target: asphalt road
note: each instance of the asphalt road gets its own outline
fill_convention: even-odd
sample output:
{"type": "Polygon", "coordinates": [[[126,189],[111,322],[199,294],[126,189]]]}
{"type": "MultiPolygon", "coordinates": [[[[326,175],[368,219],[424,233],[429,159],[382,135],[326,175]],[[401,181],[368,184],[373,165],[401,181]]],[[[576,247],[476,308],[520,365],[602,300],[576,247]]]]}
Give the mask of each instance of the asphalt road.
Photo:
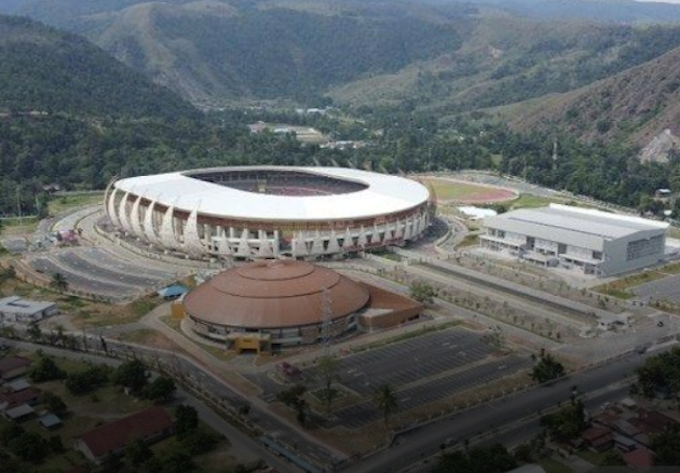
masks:
{"type": "MultiPolygon", "coordinates": [[[[497,430],[493,434],[482,437],[470,445],[491,445],[499,442],[510,449],[531,439],[541,431],[540,416],[536,416],[525,422],[520,422],[505,428],[497,430]]],[[[597,412],[603,404],[616,402],[627,395],[629,391],[629,386],[626,382],[611,386],[584,400],[585,409],[591,413],[597,412]]],[[[418,464],[405,468],[401,473],[428,473],[437,459],[438,455],[424,459],[418,464]]],[[[454,439],[452,450],[462,449],[462,439],[454,439]]],[[[395,444],[399,445],[411,440],[407,437],[396,439],[395,444]]]]}
{"type": "Polygon", "coordinates": [[[349,467],[345,471],[353,473],[372,473],[395,472],[426,457],[437,453],[439,446],[449,438],[467,439],[507,424],[513,423],[552,407],[568,399],[573,385],[577,386],[580,391],[586,393],[595,391],[619,382],[632,373],[634,368],[646,357],[651,355],[642,355],[634,354],[600,367],[598,367],[547,386],[516,394],[479,406],[418,429],[406,437],[404,441],[397,446],[379,453],[349,467]]]}

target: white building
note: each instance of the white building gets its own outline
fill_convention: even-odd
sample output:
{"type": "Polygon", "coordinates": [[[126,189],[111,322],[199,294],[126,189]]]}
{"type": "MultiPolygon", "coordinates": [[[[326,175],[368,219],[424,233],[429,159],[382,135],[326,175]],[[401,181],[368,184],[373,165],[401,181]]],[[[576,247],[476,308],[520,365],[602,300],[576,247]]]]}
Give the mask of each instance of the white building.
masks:
{"type": "Polygon", "coordinates": [[[492,250],[503,251],[544,266],[557,266],[582,270],[585,274],[609,275],[643,268],[663,260],[664,256],[667,223],[595,210],[555,204],[548,207],[518,210],[484,219],[483,234],[479,237],[482,247],[492,250]]]}
{"type": "Polygon", "coordinates": [[[121,232],[166,250],[197,257],[219,257],[227,259],[264,259],[284,257],[307,258],[332,257],[386,246],[399,245],[419,239],[429,226],[434,208],[429,190],[415,180],[353,169],[261,166],[214,168],[123,179],[111,184],[107,190],[105,208],[112,226],[121,232]]]}
{"type": "Polygon", "coordinates": [[[23,299],[17,296],[12,296],[0,299],[0,322],[29,324],[41,320],[46,317],[57,314],[58,310],[57,306],[54,302],[38,301],[32,301],[23,299]]]}

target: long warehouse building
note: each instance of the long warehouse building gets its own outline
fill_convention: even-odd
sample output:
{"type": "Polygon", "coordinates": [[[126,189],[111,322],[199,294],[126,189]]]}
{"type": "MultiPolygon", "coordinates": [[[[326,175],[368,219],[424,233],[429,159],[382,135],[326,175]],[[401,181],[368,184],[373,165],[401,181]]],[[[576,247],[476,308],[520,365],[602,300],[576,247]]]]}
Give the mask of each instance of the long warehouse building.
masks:
{"type": "Polygon", "coordinates": [[[576,269],[588,274],[604,276],[640,269],[664,260],[667,223],[591,209],[555,204],[548,207],[517,210],[484,219],[483,233],[480,237],[480,243],[483,248],[507,253],[543,266],[576,269]]]}

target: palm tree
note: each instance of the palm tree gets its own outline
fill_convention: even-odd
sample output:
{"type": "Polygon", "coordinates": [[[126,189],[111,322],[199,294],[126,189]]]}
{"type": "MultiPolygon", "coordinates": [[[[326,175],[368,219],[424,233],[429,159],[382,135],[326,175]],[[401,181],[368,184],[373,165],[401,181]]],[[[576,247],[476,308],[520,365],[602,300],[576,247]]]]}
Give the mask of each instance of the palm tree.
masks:
{"type": "Polygon", "coordinates": [[[398,405],[396,394],[392,386],[388,384],[384,384],[377,389],[374,396],[374,400],[377,408],[382,412],[386,426],[391,413],[395,411],[398,405]]]}
{"type": "Polygon", "coordinates": [[[57,272],[52,275],[50,287],[58,291],[63,292],[67,291],[69,286],[68,282],[62,273],[57,272]]]}

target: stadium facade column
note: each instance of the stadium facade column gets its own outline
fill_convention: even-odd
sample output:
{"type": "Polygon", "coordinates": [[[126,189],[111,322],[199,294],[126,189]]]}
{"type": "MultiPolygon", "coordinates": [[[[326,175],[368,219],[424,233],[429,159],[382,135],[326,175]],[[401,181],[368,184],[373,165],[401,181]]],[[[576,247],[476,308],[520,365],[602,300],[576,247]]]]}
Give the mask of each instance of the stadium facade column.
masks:
{"type": "Polygon", "coordinates": [[[327,253],[330,254],[335,254],[340,253],[340,246],[338,242],[338,239],[334,228],[333,230],[332,228],[327,247],[327,253]]]}
{"type": "Polygon", "coordinates": [[[352,235],[349,228],[345,228],[345,234],[343,243],[342,247],[346,250],[350,249],[354,246],[353,243],[352,235]]]}
{"type": "Polygon", "coordinates": [[[274,237],[272,243],[272,250],[273,256],[278,257],[280,254],[280,234],[278,230],[274,230],[274,237]]]}
{"type": "Polygon", "coordinates": [[[120,228],[120,220],[117,215],[116,208],[115,199],[119,189],[114,188],[111,194],[108,199],[107,206],[107,213],[110,220],[114,227],[120,228]]]}
{"type": "Polygon", "coordinates": [[[131,230],[127,211],[128,205],[128,199],[131,192],[126,192],[122,200],[120,201],[118,214],[120,222],[120,226],[124,232],[129,233],[131,232],[131,230]]]}
{"type": "Polygon", "coordinates": [[[160,233],[160,238],[162,245],[168,248],[177,248],[178,244],[177,240],[175,236],[174,227],[174,206],[167,207],[167,209],[163,217],[160,233]]]}
{"type": "Polygon", "coordinates": [[[313,255],[320,255],[324,254],[324,250],[323,239],[320,234],[320,233],[317,229],[316,231],[313,240],[311,251],[312,256],[313,255]]]}
{"type": "Polygon", "coordinates": [[[144,223],[144,234],[149,243],[155,244],[158,243],[158,239],[154,229],[154,211],[156,203],[154,199],[150,204],[145,210],[144,223]]]}
{"type": "Polygon", "coordinates": [[[205,251],[200,238],[198,230],[198,205],[189,215],[184,231],[184,246],[188,253],[198,256],[202,255],[205,251]]]}
{"type": "Polygon", "coordinates": [[[143,238],[144,234],[141,224],[140,217],[140,206],[142,198],[140,194],[135,201],[132,206],[130,221],[132,232],[137,238],[143,238]]]}
{"type": "Polygon", "coordinates": [[[249,230],[244,228],[241,233],[241,237],[240,237],[238,246],[236,256],[247,258],[251,256],[250,248],[248,242],[249,230]]]}

